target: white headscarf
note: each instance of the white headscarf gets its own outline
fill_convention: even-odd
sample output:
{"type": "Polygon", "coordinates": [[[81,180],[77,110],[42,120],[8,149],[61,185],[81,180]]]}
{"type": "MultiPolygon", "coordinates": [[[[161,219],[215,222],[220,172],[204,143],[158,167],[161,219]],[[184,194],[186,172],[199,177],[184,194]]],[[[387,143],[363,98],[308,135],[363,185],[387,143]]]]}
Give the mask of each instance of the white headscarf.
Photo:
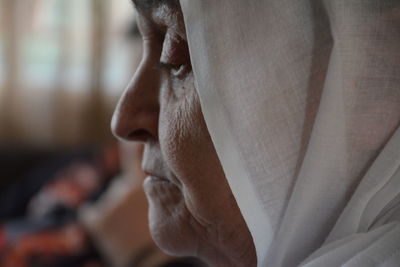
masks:
{"type": "Polygon", "coordinates": [[[229,183],[254,240],[258,258],[258,266],[353,266],[400,266],[400,187],[400,132],[395,133],[400,121],[400,0],[308,0],[300,1],[278,0],[181,0],[194,72],[204,117],[229,183]]]}

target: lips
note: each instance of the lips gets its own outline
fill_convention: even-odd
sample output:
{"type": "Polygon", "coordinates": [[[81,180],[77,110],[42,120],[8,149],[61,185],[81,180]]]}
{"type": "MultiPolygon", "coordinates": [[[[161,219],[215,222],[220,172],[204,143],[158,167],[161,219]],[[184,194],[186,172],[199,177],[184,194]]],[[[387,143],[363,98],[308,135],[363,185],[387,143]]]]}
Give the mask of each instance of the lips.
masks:
{"type": "Polygon", "coordinates": [[[154,171],[144,169],[144,172],[148,178],[155,182],[157,181],[162,182],[170,182],[169,180],[165,178],[160,174],[154,171]]]}
{"type": "Polygon", "coordinates": [[[145,146],[145,148],[141,166],[149,181],[169,183],[177,185],[178,184],[173,174],[164,161],[161,153],[157,147],[151,146],[145,146]]]}
{"type": "Polygon", "coordinates": [[[146,180],[147,180],[153,183],[165,183],[172,184],[169,181],[169,180],[159,177],[155,176],[147,176],[146,180]]]}

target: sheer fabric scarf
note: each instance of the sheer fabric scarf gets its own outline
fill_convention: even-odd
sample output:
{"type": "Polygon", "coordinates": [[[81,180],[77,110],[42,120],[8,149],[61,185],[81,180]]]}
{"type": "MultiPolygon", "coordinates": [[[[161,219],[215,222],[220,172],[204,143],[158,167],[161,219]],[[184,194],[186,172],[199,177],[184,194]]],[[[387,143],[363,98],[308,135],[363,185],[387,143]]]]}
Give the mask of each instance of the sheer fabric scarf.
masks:
{"type": "Polygon", "coordinates": [[[284,267],[289,266],[400,266],[400,227],[397,221],[400,217],[400,132],[396,133],[400,118],[400,0],[293,1],[285,0],[181,0],[197,87],[205,119],[229,183],[252,235],[257,250],[258,266],[284,267]]]}

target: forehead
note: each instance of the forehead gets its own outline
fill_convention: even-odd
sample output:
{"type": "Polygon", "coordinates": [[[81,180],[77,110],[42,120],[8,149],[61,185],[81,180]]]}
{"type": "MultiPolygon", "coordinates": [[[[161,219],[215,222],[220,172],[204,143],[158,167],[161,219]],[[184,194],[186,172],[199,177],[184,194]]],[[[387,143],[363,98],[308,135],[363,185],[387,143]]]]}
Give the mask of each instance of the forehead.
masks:
{"type": "Polygon", "coordinates": [[[146,19],[157,25],[168,28],[174,31],[178,34],[184,39],[186,39],[185,29],[182,12],[181,11],[179,0],[131,0],[134,4],[139,13],[143,15],[146,19]]]}
{"type": "Polygon", "coordinates": [[[139,11],[140,12],[151,12],[162,7],[167,7],[171,9],[171,10],[175,10],[178,11],[179,9],[179,1],[177,0],[131,0],[136,7],[139,11]]]}

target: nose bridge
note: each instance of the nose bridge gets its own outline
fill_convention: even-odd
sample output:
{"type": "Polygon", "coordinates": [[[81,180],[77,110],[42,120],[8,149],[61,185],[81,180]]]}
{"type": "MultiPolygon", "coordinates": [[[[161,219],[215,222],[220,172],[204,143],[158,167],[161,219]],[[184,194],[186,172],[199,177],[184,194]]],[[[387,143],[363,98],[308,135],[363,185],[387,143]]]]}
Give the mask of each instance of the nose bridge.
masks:
{"type": "Polygon", "coordinates": [[[125,90],[120,99],[114,112],[111,124],[112,131],[116,137],[126,141],[145,141],[150,138],[158,138],[158,124],[159,102],[159,75],[157,70],[151,66],[143,59],[133,78],[125,90]]]}

